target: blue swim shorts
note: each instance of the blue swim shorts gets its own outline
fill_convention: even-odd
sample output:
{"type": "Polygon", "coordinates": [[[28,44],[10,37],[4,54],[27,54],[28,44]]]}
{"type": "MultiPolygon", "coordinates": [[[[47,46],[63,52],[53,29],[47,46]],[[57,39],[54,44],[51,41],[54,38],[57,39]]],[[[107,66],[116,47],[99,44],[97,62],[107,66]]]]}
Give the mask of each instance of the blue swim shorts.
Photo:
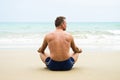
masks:
{"type": "Polygon", "coordinates": [[[55,71],[60,70],[69,70],[73,67],[74,63],[75,62],[73,58],[71,57],[68,59],[64,61],[56,61],[52,60],[49,56],[45,61],[47,68],[51,70],[57,70],[55,71]]]}

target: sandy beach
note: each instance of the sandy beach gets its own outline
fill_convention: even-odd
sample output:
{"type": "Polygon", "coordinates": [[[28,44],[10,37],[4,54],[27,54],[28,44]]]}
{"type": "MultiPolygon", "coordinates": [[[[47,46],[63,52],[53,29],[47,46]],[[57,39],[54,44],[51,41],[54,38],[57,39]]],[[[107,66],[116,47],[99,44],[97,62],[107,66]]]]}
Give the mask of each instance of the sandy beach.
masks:
{"type": "MultiPolygon", "coordinates": [[[[120,23],[120,0],[0,0],[0,80],[120,80],[120,23]],[[49,53],[50,51],[47,49],[51,47],[48,42],[51,42],[52,46],[52,50],[56,47],[55,45],[62,47],[63,48],[57,48],[55,52],[57,53],[64,48],[67,51],[62,51],[58,53],[65,53],[69,50],[65,46],[72,47],[72,41],[74,41],[77,47],[82,49],[83,52],[79,55],[78,61],[76,62],[71,70],[67,71],[52,71],[47,69],[45,65],[41,60],[37,51],[42,45],[43,41],[48,43],[45,52],[49,53]],[[47,33],[51,33],[55,39],[52,44],[52,37],[49,41],[48,38],[50,38],[45,36],[49,34],[47,33]],[[58,17],[65,17],[65,19],[59,20],[58,17]],[[73,36],[74,40],[68,36],[70,34],[73,36]],[[60,29],[64,30],[66,32],[62,32],[60,29]],[[71,44],[68,44],[69,41],[71,44]],[[68,32],[69,34],[65,33],[68,32]]],[[[69,53],[73,53],[71,48],[69,53]]],[[[55,51],[51,51],[52,54],[55,51]]]]}
{"type": "Polygon", "coordinates": [[[68,71],[52,71],[48,70],[45,66],[41,61],[39,58],[38,54],[36,51],[36,49],[24,49],[20,48],[16,49],[15,48],[13,49],[0,49],[0,80],[69,80],[67,79],[74,80],[120,80],[120,62],[119,64],[120,58],[120,52],[119,50],[113,51],[115,50],[107,51],[109,50],[103,51],[98,50],[94,51],[90,51],[84,50],[82,54],[80,55],[78,60],[76,64],[74,66],[72,70],[68,71]]]}

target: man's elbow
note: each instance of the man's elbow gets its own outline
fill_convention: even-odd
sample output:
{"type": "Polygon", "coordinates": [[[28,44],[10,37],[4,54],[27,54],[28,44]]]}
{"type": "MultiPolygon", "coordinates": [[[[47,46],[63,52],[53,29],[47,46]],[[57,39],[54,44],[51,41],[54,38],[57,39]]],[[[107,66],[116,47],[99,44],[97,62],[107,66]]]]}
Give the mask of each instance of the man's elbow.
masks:
{"type": "Polygon", "coordinates": [[[41,51],[39,50],[36,51],[39,53],[41,53],[41,51]]]}
{"type": "Polygon", "coordinates": [[[40,50],[37,50],[38,53],[40,53],[44,54],[44,52],[40,50]]]}
{"type": "Polygon", "coordinates": [[[79,53],[82,53],[82,49],[79,49],[79,53]]]}
{"type": "Polygon", "coordinates": [[[36,51],[39,53],[44,53],[44,50],[43,52],[41,48],[40,48],[36,51]]]}
{"type": "Polygon", "coordinates": [[[82,53],[82,49],[76,48],[75,54],[76,53],[82,53]]]}
{"type": "Polygon", "coordinates": [[[76,51],[75,53],[82,53],[82,50],[78,50],[80,51],[76,51]]]}

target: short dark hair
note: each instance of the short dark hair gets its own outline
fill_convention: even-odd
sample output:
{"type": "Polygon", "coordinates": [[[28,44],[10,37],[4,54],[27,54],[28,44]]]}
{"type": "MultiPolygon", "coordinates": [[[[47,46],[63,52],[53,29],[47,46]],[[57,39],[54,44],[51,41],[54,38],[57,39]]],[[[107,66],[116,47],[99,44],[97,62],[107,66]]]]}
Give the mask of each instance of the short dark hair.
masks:
{"type": "Polygon", "coordinates": [[[67,19],[63,16],[60,16],[56,18],[55,23],[56,28],[57,27],[61,25],[61,23],[65,20],[63,19],[67,19]]]}

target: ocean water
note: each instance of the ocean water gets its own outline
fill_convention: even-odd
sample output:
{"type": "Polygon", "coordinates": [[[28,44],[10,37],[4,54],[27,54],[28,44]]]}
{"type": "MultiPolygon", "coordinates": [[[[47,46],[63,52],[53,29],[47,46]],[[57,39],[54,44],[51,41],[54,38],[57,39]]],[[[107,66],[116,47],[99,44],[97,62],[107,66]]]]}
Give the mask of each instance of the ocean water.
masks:
{"type": "MultiPolygon", "coordinates": [[[[71,22],[67,23],[67,29],[66,31],[73,35],[74,39],[75,39],[75,43],[79,46],[114,46],[116,48],[118,46],[120,46],[120,22],[71,22]]],[[[48,33],[54,30],[55,30],[55,28],[54,23],[46,23],[48,22],[42,23],[11,23],[3,22],[5,23],[0,23],[0,48],[8,48],[23,47],[27,47],[25,48],[32,47],[36,47],[36,48],[40,46],[46,33],[48,33]]]]}

